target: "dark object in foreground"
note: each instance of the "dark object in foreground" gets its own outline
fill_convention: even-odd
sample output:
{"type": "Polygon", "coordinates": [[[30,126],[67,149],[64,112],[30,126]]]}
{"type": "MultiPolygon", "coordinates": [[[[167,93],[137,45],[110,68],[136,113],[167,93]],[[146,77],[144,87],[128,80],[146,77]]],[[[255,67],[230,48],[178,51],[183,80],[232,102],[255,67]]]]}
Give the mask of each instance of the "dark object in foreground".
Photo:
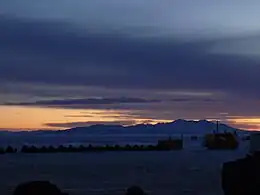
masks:
{"type": "Polygon", "coordinates": [[[158,141],[157,145],[130,145],[122,146],[116,145],[94,146],[90,145],[86,146],[82,145],[78,146],[74,146],[70,145],[68,146],[64,146],[60,145],[59,147],[48,146],[50,147],[43,146],[41,147],[31,146],[26,146],[26,145],[22,147],[20,152],[25,153],[56,153],[63,152],[61,153],[80,152],[96,152],[117,151],[157,151],[178,150],[182,150],[183,148],[183,140],[181,139],[174,139],[168,138],[170,139],[160,140],[158,141]]]}
{"type": "Polygon", "coordinates": [[[68,195],[67,193],[63,193],[57,186],[53,184],[48,181],[30,181],[32,182],[28,182],[20,184],[17,186],[13,193],[13,195],[68,195]]]}
{"type": "Polygon", "coordinates": [[[157,147],[157,150],[179,150],[183,149],[183,140],[181,139],[174,139],[168,138],[170,139],[163,140],[159,140],[156,147],[157,147]]]}
{"type": "Polygon", "coordinates": [[[257,152],[251,155],[248,155],[244,158],[224,163],[222,169],[222,188],[224,192],[225,195],[259,195],[260,193],[260,178],[259,180],[260,172],[260,166],[259,168],[260,160],[260,153],[258,152],[257,152]]]}
{"type": "Polygon", "coordinates": [[[207,134],[204,139],[204,146],[208,148],[208,149],[215,150],[234,150],[238,148],[239,146],[239,142],[237,138],[236,134],[232,133],[213,133],[211,134],[207,134]]]}
{"type": "Polygon", "coordinates": [[[131,188],[130,186],[127,190],[126,195],[146,195],[146,194],[141,187],[137,186],[132,186],[131,188]]]}

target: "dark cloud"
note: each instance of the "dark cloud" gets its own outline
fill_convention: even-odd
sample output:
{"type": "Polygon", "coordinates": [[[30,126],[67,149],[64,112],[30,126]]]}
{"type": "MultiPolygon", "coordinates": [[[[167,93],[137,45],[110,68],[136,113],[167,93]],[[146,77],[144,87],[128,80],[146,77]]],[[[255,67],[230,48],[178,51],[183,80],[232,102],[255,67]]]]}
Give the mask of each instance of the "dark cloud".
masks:
{"type": "Polygon", "coordinates": [[[201,102],[208,103],[206,102],[212,103],[216,103],[220,101],[221,100],[210,98],[205,98],[201,97],[203,98],[199,97],[200,98],[196,97],[192,97],[188,98],[174,98],[169,101],[176,102],[201,102]]]}
{"type": "Polygon", "coordinates": [[[153,103],[160,102],[160,100],[148,100],[140,98],[133,98],[121,97],[119,98],[102,98],[76,99],[70,99],[50,100],[46,100],[31,102],[24,102],[10,103],[6,103],[3,105],[16,106],[27,106],[46,107],[53,107],[72,108],[82,108],[91,107],[91,105],[101,105],[120,104],[132,104],[149,103],[153,103]]]}
{"type": "Polygon", "coordinates": [[[76,117],[89,119],[97,115],[103,118],[115,118],[119,120],[132,119],[147,119],[156,120],[160,119],[167,120],[173,120],[177,118],[191,119],[212,118],[223,118],[220,113],[227,112],[227,119],[230,116],[242,116],[242,118],[253,116],[257,117],[259,114],[259,105],[257,101],[244,101],[243,99],[222,97],[223,98],[205,98],[202,96],[201,98],[195,97],[186,98],[162,99],[126,98],[123,100],[120,98],[86,99],[66,99],[48,100],[25,102],[16,102],[6,103],[2,105],[22,106],[45,107],[69,109],[86,109],[86,111],[75,115],[65,115],[65,117],[76,118],[76,117]],[[98,109],[94,111],[88,109],[98,109]]]}
{"type": "MultiPolygon", "coordinates": [[[[132,114],[128,113],[128,114],[124,112],[119,112],[116,114],[109,114],[108,110],[106,110],[104,114],[104,111],[102,115],[102,113],[98,113],[99,116],[101,116],[101,118],[105,119],[109,119],[113,118],[117,120],[122,120],[136,118],[140,117],[140,116],[133,113],[132,114]]],[[[66,115],[63,117],[72,118],[92,118],[96,117],[97,113],[92,114],[94,115],[88,114],[89,115],[85,114],[70,115],[66,115]]]]}
{"type": "MultiPolygon", "coordinates": [[[[187,103],[197,104],[201,105],[209,103],[216,103],[220,101],[220,100],[213,99],[201,97],[180,98],[176,98],[168,100],[167,99],[163,100],[155,99],[133,98],[129,97],[121,97],[117,98],[113,97],[114,98],[84,98],[78,99],[74,98],[70,99],[59,99],[43,100],[27,102],[5,102],[1,105],[12,106],[22,106],[45,107],[61,108],[78,109],[103,109],[130,110],[139,109],[137,110],[148,109],[152,104],[157,105],[161,105],[161,108],[165,109],[165,103],[169,109],[171,103],[173,106],[174,104],[187,103]]],[[[79,115],[79,117],[86,116],[87,115],[79,115]]]]}
{"type": "Polygon", "coordinates": [[[67,128],[80,127],[84,127],[94,125],[132,125],[136,123],[134,122],[136,121],[128,119],[130,120],[120,121],[92,121],[82,122],[60,123],[46,123],[45,125],[49,127],[60,128],[67,128]]]}
{"type": "MultiPolygon", "coordinates": [[[[197,41],[180,41],[173,39],[153,38],[140,38],[129,37],[114,33],[107,33],[95,34],[76,30],[71,26],[54,22],[31,20],[13,19],[1,17],[0,22],[0,82],[13,82],[46,83],[48,84],[97,86],[113,88],[128,88],[180,90],[215,90],[242,95],[247,95],[253,97],[260,97],[258,83],[260,83],[260,78],[258,74],[260,71],[259,60],[241,55],[221,54],[211,53],[210,49],[216,44],[222,43],[221,40],[197,41]]],[[[258,39],[258,37],[253,37],[253,39],[258,39]]]]}

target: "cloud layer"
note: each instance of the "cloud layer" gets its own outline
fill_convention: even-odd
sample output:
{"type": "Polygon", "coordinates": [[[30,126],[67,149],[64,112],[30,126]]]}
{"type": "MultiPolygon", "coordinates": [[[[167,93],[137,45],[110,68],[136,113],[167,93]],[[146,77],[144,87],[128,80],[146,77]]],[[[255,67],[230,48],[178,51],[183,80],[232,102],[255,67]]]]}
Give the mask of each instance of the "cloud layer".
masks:
{"type": "MultiPolygon", "coordinates": [[[[67,26],[65,29],[57,27],[53,22],[28,21],[2,18],[0,21],[1,35],[0,39],[1,43],[0,54],[1,57],[0,76],[2,82],[30,82],[66,85],[76,85],[97,86],[115,88],[146,88],[176,90],[206,90],[210,91],[215,90],[230,93],[248,94],[259,97],[258,88],[259,79],[258,74],[260,70],[259,62],[259,58],[247,56],[230,54],[218,54],[209,52],[216,44],[221,45],[221,41],[196,41],[187,43],[173,40],[125,37],[117,34],[92,34],[86,33],[80,36],[75,33],[67,33],[67,26]]],[[[258,36],[250,38],[258,41],[258,36]]]]}
{"type": "Polygon", "coordinates": [[[238,3],[234,4],[236,9],[230,9],[232,3],[220,0],[216,3],[201,0],[195,3],[191,1],[152,1],[148,4],[145,0],[131,2],[114,0],[104,4],[99,1],[66,1],[62,4],[48,0],[36,3],[26,0],[22,3],[18,1],[10,2],[5,0],[0,3],[0,105],[51,107],[59,108],[131,110],[133,114],[140,114],[140,118],[165,119],[173,119],[177,117],[208,117],[221,112],[227,112],[231,115],[258,116],[260,93],[259,83],[260,61],[259,51],[260,37],[260,25],[255,21],[258,11],[254,9],[260,4],[252,0],[250,4],[238,3]],[[239,15],[241,10],[248,12],[244,18],[239,15]],[[250,12],[246,11],[245,6],[250,12]]]}

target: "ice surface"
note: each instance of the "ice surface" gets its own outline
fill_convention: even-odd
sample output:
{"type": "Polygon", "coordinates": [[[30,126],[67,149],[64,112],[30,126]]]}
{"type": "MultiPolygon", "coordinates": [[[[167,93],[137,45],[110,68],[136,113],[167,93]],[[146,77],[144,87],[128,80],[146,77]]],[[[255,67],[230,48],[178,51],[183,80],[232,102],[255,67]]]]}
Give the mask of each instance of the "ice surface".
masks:
{"type": "Polygon", "coordinates": [[[247,146],[244,142],[240,149],[235,151],[208,151],[200,147],[200,141],[194,142],[190,141],[182,151],[157,152],[111,152],[99,153],[43,154],[13,154],[0,156],[0,167],[1,175],[0,190],[1,194],[6,195],[11,194],[11,191],[18,183],[30,180],[50,180],[72,195],[123,195],[126,188],[134,184],[141,185],[150,195],[184,195],[188,194],[197,195],[219,195],[223,194],[220,184],[220,171],[223,162],[245,156],[247,152],[247,146]]]}

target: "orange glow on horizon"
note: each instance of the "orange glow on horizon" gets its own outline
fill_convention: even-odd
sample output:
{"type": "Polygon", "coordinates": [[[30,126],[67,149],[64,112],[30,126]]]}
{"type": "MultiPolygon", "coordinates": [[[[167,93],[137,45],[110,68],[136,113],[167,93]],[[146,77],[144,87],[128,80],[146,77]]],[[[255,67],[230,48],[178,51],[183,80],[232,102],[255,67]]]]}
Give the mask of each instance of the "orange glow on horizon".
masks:
{"type": "MultiPolygon", "coordinates": [[[[89,110],[71,109],[37,108],[33,107],[11,106],[0,106],[0,112],[4,114],[0,118],[1,129],[25,129],[29,130],[40,129],[62,129],[58,128],[50,127],[43,124],[50,123],[68,123],[72,122],[91,121],[101,121],[101,117],[105,115],[105,114],[109,116],[109,114],[114,113],[111,111],[107,112],[103,110],[97,110],[87,109],[89,110]],[[85,117],[80,113],[91,113],[91,117],[85,117]],[[65,117],[68,115],[75,115],[78,117],[65,117]],[[82,117],[79,116],[82,115],[82,117]]],[[[111,118],[107,117],[106,120],[111,122],[111,118]]]]}
{"type": "Polygon", "coordinates": [[[237,127],[240,128],[238,127],[243,127],[248,130],[260,130],[260,118],[253,118],[247,117],[249,118],[236,118],[227,120],[232,124],[232,125],[237,127]]]}
{"type": "Polygon", "coordinates": [[[250,123],[253,124],[251,123],[256,124],[260,124],[260,118],[239,118],[237,119],[232,119],[229,121],[233,121],[239,123],[250,123]]]}
{"type": "Polygon", "coordinates": [[[171,122],[168,120],[154,120],[143,118],[134,118],[127,115],[130,111],[125,111],[126,115],[124,118],[124,111],[110,110],[86,109],[73,109],[41,108],[32,107],[14,106],[0,106],[0,112],[4,114],[0,118],[0,129],[17,130],[34,130],[43,129],[47,130],[62,129],[66,129],[69,127],[51,127],[45,124],[50,123],[68,123],[95,122],[116,122],[125,121],[129,120],[134,122],[134,124],[145,123],[155,124],[160,122],[171,122]]]}
{"type": "MultiPolygon", "coordinates": [[[[82,123],[84,126],[84,122],[98,122],[102,123],[109,122],[120,122],[129,121],[134,124],[138,124],[142,123],[149,124],[163,123],[172,122],[172,120],[159,119],[151,119],[146,117],[130,115],[132,113],[128,110],[112,110],[90,109],[78,109],[38,108],[34,107],[12,106],[0,106],[0,111],[1,115],[0,120],[0,130],[40,130],[38,129],[53,130],[66,129],[71,127],[58,127],[45,125],[48,123],[54,124],[75,123],[82,123]]],[[[232,126],[238,128],[252,130],[260,130],[260,118],[239,117],[237,118],[232,118],[227,120],[227,123],[232,126]]]]}

